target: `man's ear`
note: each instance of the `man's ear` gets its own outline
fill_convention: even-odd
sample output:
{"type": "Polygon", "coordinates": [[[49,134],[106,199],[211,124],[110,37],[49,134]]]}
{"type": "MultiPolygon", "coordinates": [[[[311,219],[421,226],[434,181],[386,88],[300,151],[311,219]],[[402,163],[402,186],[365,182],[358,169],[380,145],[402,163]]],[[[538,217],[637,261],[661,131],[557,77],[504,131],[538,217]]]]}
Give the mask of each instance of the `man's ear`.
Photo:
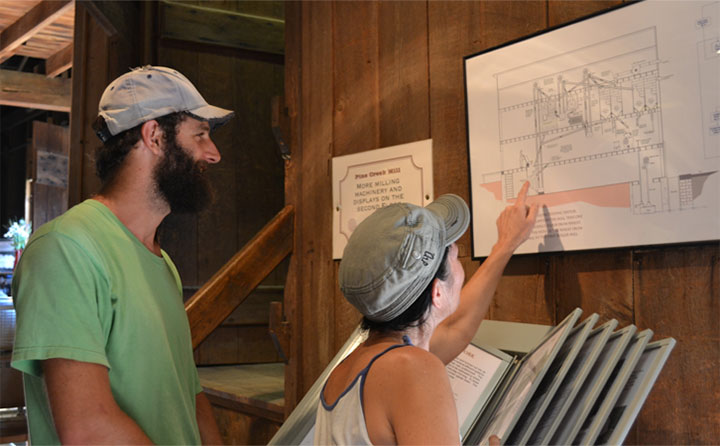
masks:
{"type": "Polygon", "coordinates": [[[161,142],[163,140],[164,136],[162,129],[156,120],[151,120],[144,123],[141,128],[141,138],[142,142],[151,152],[157,156],[161,156],[163,152],[161,142]]]}

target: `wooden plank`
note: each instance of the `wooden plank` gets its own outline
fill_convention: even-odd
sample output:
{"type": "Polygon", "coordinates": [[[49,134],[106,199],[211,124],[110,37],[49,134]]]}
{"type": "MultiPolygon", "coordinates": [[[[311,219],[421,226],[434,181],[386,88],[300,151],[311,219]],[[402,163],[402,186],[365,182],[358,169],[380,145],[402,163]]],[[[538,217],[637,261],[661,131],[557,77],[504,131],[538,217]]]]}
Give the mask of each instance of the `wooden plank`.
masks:
{"type": "Polygon", "coordinates": [[[16,21],[0,32],[0,63],[12,56],[14,51],[24,43],[63,14],[74,5],[74,1],[68,0],[59,0],[55,1],[44,1],[39,3],[16,21]]]}
{"type": "Polygon", "coordinates": [[[185,305],[191,329],[194,348],[198,346],[247,296],[274,267],[292,251],[293,229],[293,206],[287,206],[257,235],[204,285],[185,305]]]}
{"type": "MultiPolygon", "coordinates": [[[[335,112],[333,116],[334,143],[332,147],[334,156],[356,153],[380,147],[380,116],[382,103],[386,104],[388,141],[399,140],[392,115],[401,116],[412,111],[399,108],[402,104],[390,104],[391,99],[399,100],[401,93],[393,95],[394,87],[409,80],[396,78],[394,83],[383,90],[387,98],[381,98],[380,76],[396,71],[407,73],[397,64],[402,56],[394,51],[403,48],[409,51],[408,45],[401,44],[400,32],[409,32],[407,22],[403,31],[398,29],[397,40],[393,41],[393,27],[401,23],[399,18],[390,17],[383,22],[379,21],[379,12],[384,6],[386,12],[393,13],[393,7],[380,2],[338,2],[334,2],[332,33],[334,70],[332,83],[334,91],[335,112]],[[382,32],[385,36],[385,42],[381,45],[380,38],[382,32]],[[393,47],[393,42],[397,43],[397,48],[393,47]],[[384,65],[381,69],[381,59],[384,65]]],[[[360,315],[343,297],[337,286],[337,263],[332,264],[332,276],[328,277],[333,288],[324,305],[333,307],[334,315],[332,326],[333,353],[342,346],[359,321],[360,315]]],[[[412,7],[413,11],[424,10],[424,4],[418,3],[412,7]]],[[[333,356],[324,359],[326,365],[333,356]]]]}
{"type": "Polygon", "coordinates": [[[164,38],[178,39],[253,50],[275,54],[284,54],[284,20],[271,17],[264,17],[208,7],[191,5],[163,0],[160,4],[160,15],[161,19],[160,36],[164,38]]]}
{"type": "Polygon", "coordinates": [[[224,407],[215,401],[211,401],[213,404],[213,413],[223,438],[223,444],[258,445],[267,444],[277,431],[281,425],[277,422],[268,420],[262,417],[244,414],[235,410],[224,407]]]}
{"type": "MultiPolygon", "coordinates": [[[[234,92],[235,130],[228,152],[232,152],[236,173],[236,186],[238,193],[235,200],[235,204],[239,210],[234,229],[241,245],[251,238],[261,227],[281,209],[284,204],[284,191],[283,187],[284,165],[278,151],[270,125],[272,96],[282,93],[283,85],[282,78],[283,66],[276,64],[257,60],[235,59],[232,68],[232,83],[234,92]]],[[[273,284],[282,284],[285,280],[284,276],[280,278],[275,277],[273,284]]]]}
{"type": "Polygon", "coordinates": [[[317,229],[330,227],[332,220],[331,192],[328,186],[330,177],[329,165],[333,152],[333,75],[335,71],[329,61],[333,61],[333,4],[328,2],[303,2],[301,6],[302,47],[300,53],[301,81],[298,114],[299,120],[299,144],[293,151],[294,174],[299,175],[294,200],[303,211],[298,221],[302,222],[296,233],[300,233],[299,248],[301,261],[294,278],[297,282],[293,298],[299,299],[292,323],[301,328],[296,342],[300,342],[299,352],[291,352],[300,363],[296,401],[310,388],[335,353],[332,329],[317,329],[333,327],[335,318],[334,311],[331,301],[336,289],[330,232],[317,229]],[[310,333],[317,334],[312,336],[302,336],[310,333]]]}
{"type": "Polygon", "coordinates": [[[286,52],[284,78],[284,92],[289,124],[289,132],[286,138],[291,151],[285,162],[285,203],[298,205],[295,218],[294,255],[290,256],[285,283],[285,293],[282,318],[276,317],[275,322],[279,319],[284,320],[282,333],[287,333],[289,342],[285,351],[287,362],[285,369],[285,417],[289,416],[303,395],[301,390],[303,346],[302,341],[302,296],[300,295],[302,283],[301,266],[301,246],[303,219],[304,213],[301,206],[302,202],[300,197],[302,173],[300,160],[302,159],[300,110],[302,106],[301,97],[302,45],[302,3],[298,1],[287,1],[285,5],[286,28],[285,33],[286,52]]]}
{"type": "Polygon", "coordinates": [[[124,40],[123,47],[129,46],[134,53],[138,50],[136,40],[140,32],[140,2],[129,2],[118,0],[113,1],[103,0],[91,0],[82,2],[94,19],[102,28],[105,35],[114,39],[124,40]]]}
{"type": "Polygon", "coordinates": [[[0,70],[0,104],[21,107],[64,112],[69,112],[71,107],[71,80],[58,78],[50,79],[43,75],[39,74],[20,72],[8,70],[0,70]]]}
{"type": "Polygon", "coordinates": [[[550,263],[545,256],[535,255],[537,256],[516,256],[512,258],[507,266],[499,284],[489,311],[491,319],[498,320],[551,325],[555,323],[555,309],[554,302],[546,297],[548,293],[548,279],[550,263]]]}
{"type": "MultiPolygon", "coordinates": [[[[80,3],[75,10],[73,53],[73,63],[75,67],[71,80],[74,94],[72,94],[72,107],[70,127],[70,141],[69,180],[68,186],[69,198],[69,208],[81,202],[84,158],[85,132],[88,121],[93,114],[92,109],[88,110],[86,106],[86,92],[89,66],[86,62],[87,57],[89,17],[85,8],[80,3]]],[[[94,112],[97,113],[97,108],[94,112]]]]}
{"type": "Polygon", "coordinates": [[[279,425],[284,421],[283,412],[283,407],[277,405],[232,394],[212,389],[204,389],[208,398],[213,405],[227,408],[237,412],[258,416],[264,419],[274,421],[279,425]]]}
{"type": "MultiPolygon", "coordinates": [[[[128,60],[120,52],[117,45],[113,46],[111,39],[106,36],[98,22],[88,14],[88,23],[86,39],[86,52],[81,63],[85,64],[85,84],[82,88],[83,94],[81,98],[85,112],[82,133],[83,154],[80,160],[82,164],[82,192],[81,199],[89,198],[99,192],[101,183],[96,174],[94,160],[94,151],[102,144],[92,128],[92,124],[97,117],[98,107],[102,94],[109,83],[122,73],[126,72],[128,67],[128,60]],[[125,66],[118,72],[118,64],[124,62],[125,66]]],[[[77,81],[73,80],[73,92],[77,91],[75,87],[77,81]]],[[[71,114],[74,120],[76,115],[74,109],[71,114]]],[[[79,7],[85,2],[81,2],[78,6],[79,7]]]]}
{"type": "Polygon", "coordinates": [[[170,48],[193,52],[215,54],[226,56],[233,57],[239,60],[254,60],[282,65],[284,60],[284,56],[270,53],[266,53],[239,48],[230,47],[204,42],[196,42],[185,40],[174,39],[165,37],[157,40],[158,45],[163,48],[170,48]]]}
{"type": "Polygon", "coordinates": [[[278,287],[278,289],[268,290],[257,289],[247,297],[245,301],[233,311],[223,323],[223,326],[228,325],[265,325],[269,324],[270,306],[272,302],[281,302],[283,297],[282,287],[278,287]]]}
{"type": "Polygon", "coordinates": [[[57,76],[72,67],[73,55],[73,44],[71,43],[50,57],[46,61],[46,76],[51,78],[57,76]]]}
{"type": "Polygon", "coordinates": [[[195,1],[182,2],[186,4],[201,5],[218,10],[224,10],[237,12],[257,16],[266,17],[270,17],[284,20],[285,14],[285,2],[280,0],[245,0],[241,2],[234,0],[193,0],[195,1]]]}
{"type": "Polygon", "coordinates": [[[271,408],[275,411],[280,408],[279,412],[281,417],[283,412],[281,408],[284,404],[284,363],[266,363],[264,364],[250,364],[204,367],[198,367],[198,373],[201,385],[207,390],[215,390],[225,393],[244,397],[250,400],[267,403],[267,407],[271,408]]]}
{"type": "Polygon", "coordinates": [[[634,283],[636,322],[639,328],[652,328],[656,339],[671,337],[677,339],[677,344],[637,420],[640,434],[639,441],[644,444],[713,444],[720,436],[720,381],[717,376],[720,363],[720,272],[720,246],[716,241],[684,247],[669,247],[637,251],[634,257],[634,283]]]}
{"type": "Polygon", "coordinates": [[[425,2],[411,1],[379,2],[378,11],[378,57],[379,147],[386,147],[430,138],[430,131],[428,48],[427,40],[424,36],[427,29],[427,6],[425,2]]]}
{"type": "Polygon", "coordinates": [[[222,325],[217,328],[195,349],[194,354],[195,361],[198,366],[205,365],[232,364],[253,364],[279,362],[280,358],[275,348],[267,324],[263,325],[228,326],[222,325]]]}
{"type": "Polygon", "coordinates": [[[552,27],[576,20],[598,12],[621,4],[623,0],[586,0],[582,1],[568,0],[548,0],[548,25],[552,27]]]}
{"type": "Polygon", "coordinates": [[[600,314],[599,325],[610,319],[617,319],[620,328],[634,323],[633,280],[632,273],[632,254],[629,249],[588,252],[568,252],[552,257],[551,293],[557,305],[556,324],[577,307],[583,308],[583,318],[595,312],[600,314]]]}
{"type": "MultiPolygon", "coordinates": [[[[379,111],[378,98],[379,94],[378,77],[378,2],[334,2],[332,31],[333,45],[331,58],[315,62],[326,64],[332,59],[334,66],[332,84],[334,91],[333,139],[332,152],[334,156],[356,153],[379,147],[379,111]]],[[[316,24],[312,26],[322,30],[316,24]]]]}

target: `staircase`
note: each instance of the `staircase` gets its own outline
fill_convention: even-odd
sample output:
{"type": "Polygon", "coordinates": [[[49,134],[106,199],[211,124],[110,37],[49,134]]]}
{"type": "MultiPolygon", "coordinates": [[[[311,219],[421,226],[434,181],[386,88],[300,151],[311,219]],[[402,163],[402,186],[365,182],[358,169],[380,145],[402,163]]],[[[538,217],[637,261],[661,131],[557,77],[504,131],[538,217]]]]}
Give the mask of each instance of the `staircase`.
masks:
{"type": "MultiPolygon", "coordinates": [[[[193,349],[197,349],[260,285],[263,280],[292,252],[294,210],[292,206],[286,206],[188,300],[185,306],[191,330],[193,349]]],[[[267,444],[284,420],[284,363],[277,363],[203,367],[198,367],[201,383],[212,406],[226,444],[267,444]]],[[[271,337],[280,359],[286,360],[288,340],[287,324],[282,321],[282,302],[272,302],[269,324],[271,337]]]]}

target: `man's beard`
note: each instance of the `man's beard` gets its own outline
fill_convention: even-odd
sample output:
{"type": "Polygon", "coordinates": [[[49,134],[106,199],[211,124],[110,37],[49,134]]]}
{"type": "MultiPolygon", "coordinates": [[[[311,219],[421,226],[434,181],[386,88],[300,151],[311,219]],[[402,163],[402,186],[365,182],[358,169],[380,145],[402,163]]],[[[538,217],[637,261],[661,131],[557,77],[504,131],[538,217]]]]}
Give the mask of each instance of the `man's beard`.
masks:
{"type": "Polygon", "coordinates": [[[209,182],[203,173],[207,167],[207,161],[196,161],[189,155],[189,151],[184,148],[175,140],[167,141],[164,147],[164,157],[154,169],[153,175],[158,194],[169,204],[172,213],[196,213],[206,208],[214,200],[213,191],[209,182]]]}

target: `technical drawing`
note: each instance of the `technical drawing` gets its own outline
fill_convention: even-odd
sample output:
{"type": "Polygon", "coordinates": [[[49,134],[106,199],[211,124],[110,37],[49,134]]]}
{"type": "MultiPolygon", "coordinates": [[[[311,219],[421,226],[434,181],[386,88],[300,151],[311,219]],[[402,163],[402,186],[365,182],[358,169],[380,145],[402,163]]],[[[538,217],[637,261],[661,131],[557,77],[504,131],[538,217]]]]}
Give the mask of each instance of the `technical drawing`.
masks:
{"type": "Polygon", "coordinates": [[[700,32],[697,46],[698,60],[698,71],[700,75],[700,100],[702,105],[704,149],[706,157],[720,157],[720,99],[717,93],[720,82],[720,3],[715,2],[702,6],[702,16],[696,21],[696,27],[700,32]]]}
{"type": "Polygon", "coordinates": [[[514,201],[525,180],[531,183],[527,202],[540,205],[535,227],[516,253],[529,253],[716,240],[720,239],[720,33],[720,0],[650,1],[637,2],[465,58],[465,76],[472,207],[473,255],[482,257],[492,252],[497,214],[514,201]]]}
{"type": "MultiPolygon", "coordinates": [[[[669,176],[666,167],[666,143],[663,132],[662,84],[671,76],[660,74],[664,62],[659,56],[655,27],[648,27],[630,33],[526,65],[495,73],[497,87],[500,169],[481,173],[480,186],[494,194],[497,200],[512,200],[524,182],[529,179],[535,194],[545,194],[544,201],[548,207],[579,200],[602,207],[627,208],[633,214],[679,211],[693,208],[706,180],[715,170],[669,176]]],[[[702,9],[703,17],[698,20],[701,85],[716,94],[701,94],[705,131],[705,154],[707,158],[720,156],[720,104],[717,93],[718,73],[720,9],[717,2],[702,9]]]]}

